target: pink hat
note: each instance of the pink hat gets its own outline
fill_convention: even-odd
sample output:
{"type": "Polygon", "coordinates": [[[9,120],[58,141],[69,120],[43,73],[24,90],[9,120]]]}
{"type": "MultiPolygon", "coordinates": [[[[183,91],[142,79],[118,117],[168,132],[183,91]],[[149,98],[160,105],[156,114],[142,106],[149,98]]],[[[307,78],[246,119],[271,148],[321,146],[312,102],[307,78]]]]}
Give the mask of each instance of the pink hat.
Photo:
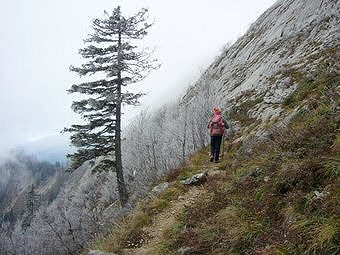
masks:
{"type": "Polygon", "coordinates": [[[220,108],[216,107],[214,108],[213,109],[214,113],[221,113],[221,112],[220,108]]]}

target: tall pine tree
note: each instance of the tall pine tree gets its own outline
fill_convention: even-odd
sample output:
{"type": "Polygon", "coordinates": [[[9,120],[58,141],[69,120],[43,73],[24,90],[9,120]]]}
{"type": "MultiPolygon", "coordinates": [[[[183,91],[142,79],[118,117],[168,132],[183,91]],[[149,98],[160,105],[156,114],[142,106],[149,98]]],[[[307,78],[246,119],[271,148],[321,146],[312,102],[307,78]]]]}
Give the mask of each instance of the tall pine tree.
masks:
{"type": "Polygon", "coordinates": [[[151,52],[146,49],[141,49],[135,45],[137,41],[143,39],[152,24],[147,21],[148,9],[143,9],[136,14],[127,18],[122,15],[119,5],[110,16],[106,11],[104,19],[94,19],[93,24],[93,32],[85,41],[86,47],[79,50],[80,55],[88,61],[78,67],[71,66],[70,70],[77,73],[81,76],[89,76],[95,74],[96,79],[78,84],[73,85],[67,92],[86,95],[85,99],[73,102],[72,108],[75,112],[80,114],[86,123],[73,125],[69,128],[65,128],[64,132],[71,132],[71,143],[79,148],[74,154],[70,154],[71,162],[71,169],[76,169],[86,161],[90,160],[93,162],[100,157],[100,163],[94,166],[95,171],[106,171],[111,170],[116,171],[118,189],[120,201],[123,207],[128,202],[128,194],[123,173],[121,145],[121,104],[136,105],[142,94],[128,92],[125,86],[143,80],[153,68],[157,68],[155,60],[151,60],[151,52]]]}

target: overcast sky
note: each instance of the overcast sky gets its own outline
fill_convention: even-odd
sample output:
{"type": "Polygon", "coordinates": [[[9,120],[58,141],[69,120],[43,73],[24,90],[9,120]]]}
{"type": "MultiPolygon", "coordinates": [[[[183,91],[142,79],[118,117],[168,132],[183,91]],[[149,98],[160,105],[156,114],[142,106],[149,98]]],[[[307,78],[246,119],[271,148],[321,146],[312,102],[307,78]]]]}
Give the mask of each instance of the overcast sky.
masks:
{"type": "Polygon", "coordinates": [[[121,5],[123,14],[133,14],[143,7],[149,8],[150,17],[156,21],[144,41],[150,46],[156,48],[156,56],[162,65],[160,69],[151,73],[149,77],[140,84],[140,89],[149,94],[144,98],[142,107],[148,105],[154,107],[168,101],[172,98],[181,94],[186,86],[193,83],[219,52],[226,43],[232,42],[245,33],[249,27],[275,0],[149,0],[12,0],[2,2],[0,12],[0,51],[1,55],[0,70],[0,150],[5,149],[56,134],[66,126],[73,124],[76,120],[76,116],[70,108],[73,96],[67,94],[66,90],[79,79],[75,73],[69,73],[69,66],[79,63],[78,49],[83,47],[83,41],[91,31],[91,19],[103,17],[104,10],[111,11],[116,5],[121,5]]]}

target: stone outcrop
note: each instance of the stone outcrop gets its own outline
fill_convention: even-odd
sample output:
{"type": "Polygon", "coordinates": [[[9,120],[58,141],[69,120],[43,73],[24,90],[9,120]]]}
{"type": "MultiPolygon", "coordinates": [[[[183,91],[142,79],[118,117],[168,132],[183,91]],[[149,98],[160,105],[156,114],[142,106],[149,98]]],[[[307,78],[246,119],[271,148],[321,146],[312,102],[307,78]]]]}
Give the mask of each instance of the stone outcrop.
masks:
{"type": "Polygon", "coordinates": [[[257,102],[247,113],[250,117],[264,121],[281,115],[283,111],[280,105],[289,94],[296,89],[298,76],[300,72],[312,75],[320,62],[330,60],[336,63],[336,50],[339,44],[339,35],[338,30],[340,7],[339,2],[335,0],[279,0],[260,17],[256,22],[252,24],[247,33],[243,36],[214,61],[202,76],[183,98],[186,103],[194,99],[198,92],[200,86],[210,85],[217,101],[226,111],[248,100],[257,100],[257,102]]]}

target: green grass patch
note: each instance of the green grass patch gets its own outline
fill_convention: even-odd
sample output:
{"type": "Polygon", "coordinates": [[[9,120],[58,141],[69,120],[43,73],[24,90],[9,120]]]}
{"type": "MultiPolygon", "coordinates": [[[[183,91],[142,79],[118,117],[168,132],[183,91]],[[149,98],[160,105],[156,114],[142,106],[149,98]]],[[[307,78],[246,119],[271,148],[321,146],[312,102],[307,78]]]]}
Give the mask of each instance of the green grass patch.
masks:
{"type": "Polygon", "coordinates": [[[324,97],[329,93],[335,93],[335,89],[340,85],[340,81],[339,76],[335,73],[320,73],[317,77],[313,78],[302,78],[298,80],[299,82],[296,90],[284,100],[283,105],[288,108],[293,108],[302,103],[300,102],[308,101],[309,104],[318,103],[318,101],[324,97]]]}
{"type": "Polygon", "coordinates": [[[208,148],[205,148],[197,153],[191,157],[189,159],[185,164],[179,168],[172,171],[169,175],[167,179],[169,181],[175,181],[179,182],[181,180],[188,178],[197,173],[202,172],[203,168],[203,166],[207,161],[208,163],[209,157],[208,148]]]}

